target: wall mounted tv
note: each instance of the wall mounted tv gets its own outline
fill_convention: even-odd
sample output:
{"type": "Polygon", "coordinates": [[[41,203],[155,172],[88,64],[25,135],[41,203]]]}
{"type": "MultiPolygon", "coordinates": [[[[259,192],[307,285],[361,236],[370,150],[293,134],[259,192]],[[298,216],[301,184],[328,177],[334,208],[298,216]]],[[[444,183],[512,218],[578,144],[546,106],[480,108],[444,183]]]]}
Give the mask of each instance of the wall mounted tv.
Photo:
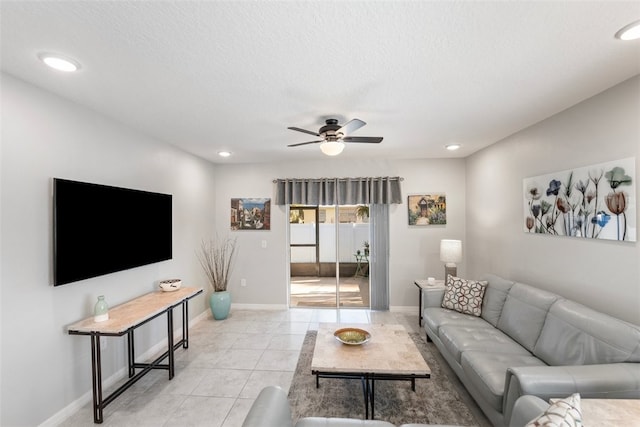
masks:
{"type": "Polygon", "coordinates": [[[170,259],[172,258],[172,195],[74,181],[54,178],[53,193],[54,287],[85,279],[170,259]]]}

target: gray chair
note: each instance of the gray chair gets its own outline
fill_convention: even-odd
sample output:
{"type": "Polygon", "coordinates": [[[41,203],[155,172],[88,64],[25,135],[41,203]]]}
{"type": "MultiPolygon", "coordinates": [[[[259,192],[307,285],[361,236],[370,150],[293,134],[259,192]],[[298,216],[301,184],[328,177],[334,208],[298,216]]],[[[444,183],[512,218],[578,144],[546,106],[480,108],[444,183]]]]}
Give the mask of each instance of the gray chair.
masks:
{"type": "MultiPolygon", "coordinates": [[[[352,427],[356,426],[379,427],[394,427],[393,424],[383,421],[340,418],[308,417],[300,419],[294,426],[286,393],[279,386],[270,386],[264,388],[259,394],[252,406],[241,427],[352,427]]],[[[544,411],[549,406],[546,402],[534,396],[522,396],[515,404],[510,426],[515,427],[521,427],[544,411]]],[[[424,427],[428,424],[405,424],[399,427],[424,427]]]]}

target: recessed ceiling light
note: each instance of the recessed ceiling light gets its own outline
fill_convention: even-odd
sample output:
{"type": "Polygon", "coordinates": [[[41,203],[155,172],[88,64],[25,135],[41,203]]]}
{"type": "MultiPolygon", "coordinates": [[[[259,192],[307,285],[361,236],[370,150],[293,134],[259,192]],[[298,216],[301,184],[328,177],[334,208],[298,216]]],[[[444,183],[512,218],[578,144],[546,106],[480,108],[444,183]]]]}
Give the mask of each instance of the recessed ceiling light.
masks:
{"type": "Polygon", "coordinates": [[[72,72],[76,71],[80,68],[80,64],[76,61],[72,59],[56,54],[46,53],[39,53],[38,58],[42,61],[48,66],[54,69],[65,72],[72,72]]]}
{"type": "Polygon", "coordinates": [[[616,38],[626,41],[640,39],[640,20],[632,23],[624,27],[618,31],[615,35],[616,38]]]}
{"type": "Polygon", "coordinates": [[[232,153],[229,151],[220,151],[217,153],[220,157],[224,157],[225,158],[231,156],[232,153]]]}
{"type": "Polygon", "coordinates": [[[460,149],[462,145],[461,144],[453,143],[454,144],[449,144],[445,146],[446,149],[450,151],[454,151],[460,149]]]}

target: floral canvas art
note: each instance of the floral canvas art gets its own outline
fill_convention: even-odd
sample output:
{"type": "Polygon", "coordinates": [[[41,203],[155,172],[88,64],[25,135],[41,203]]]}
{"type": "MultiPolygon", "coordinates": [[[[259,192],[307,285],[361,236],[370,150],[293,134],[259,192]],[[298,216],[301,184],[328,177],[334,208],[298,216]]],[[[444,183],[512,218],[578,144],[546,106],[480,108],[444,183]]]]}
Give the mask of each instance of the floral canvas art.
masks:
{"type": "Polygon", "coordinates": [[[419,195],[408,195],[408,225],[413,226],[440,225],[446,224],[446,198],[445,194],[423,194],[419,195]]]}
{"type": "Polygon", "coordinates": [[[524,197],[524,211],[523,226],[525,232],[567,236],[581,238],[614,240],[635,242],[637,233],[636,216],[635,158],[628,158],[576,169],[553,173],[524,179],[523,184],[524,197]]]}

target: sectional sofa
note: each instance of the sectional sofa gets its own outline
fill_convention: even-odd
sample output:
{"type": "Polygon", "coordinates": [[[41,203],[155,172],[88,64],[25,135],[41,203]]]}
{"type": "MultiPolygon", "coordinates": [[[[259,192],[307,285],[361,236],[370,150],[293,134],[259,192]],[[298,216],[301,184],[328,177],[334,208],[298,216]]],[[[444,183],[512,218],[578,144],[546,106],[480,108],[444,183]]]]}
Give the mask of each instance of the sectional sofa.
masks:
{"type": "Polygon", "coordinates": [[[432,340],[448,363],[491,422],[497,426],[509,425],[515,402],[521,395],[534,395],[546,400],[555,397],[564,397],[576,392],[584,398],[640,398],[640,327],[599,312],[550,292],[492,275],[483,278],[484,292],[473,292],[469,295],[450,295],[456,289],[428,288],[422,291],[424,326],[428,339],[432,340]],[[443,299],[450,302],[458,299],[466,305],[476,299],[477,306],[474,315],[464,308],[443,308],[443,299]]]}

